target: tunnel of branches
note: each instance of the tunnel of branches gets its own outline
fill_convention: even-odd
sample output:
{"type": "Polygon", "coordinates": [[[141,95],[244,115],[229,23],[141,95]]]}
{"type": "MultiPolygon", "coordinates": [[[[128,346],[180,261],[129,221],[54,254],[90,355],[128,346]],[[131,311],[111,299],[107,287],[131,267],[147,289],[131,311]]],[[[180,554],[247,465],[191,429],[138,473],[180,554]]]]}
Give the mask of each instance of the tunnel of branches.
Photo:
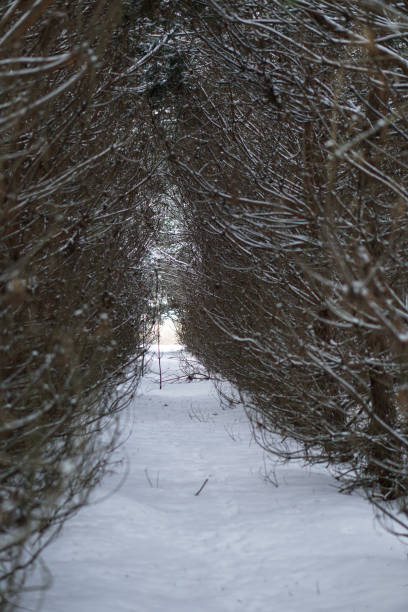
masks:
{"type": "Polygon", "coordinates": [[[228,380],[246,410],[257,441],[276,457],[329,465],[343,491],[362,490],[380,514],[393,520],[393,529],[407,535],[408,454],[408,5],[407,1],[257,0],[153,0],[6,0],[0,8],[0,551],[1,609],[12,610],[30,568],[67,518],[81,507],[106,470],[120,434],[120,416],[138,385],[159,318],[170,312],[177,320],[179,339],[215,380],[228,380]]]}

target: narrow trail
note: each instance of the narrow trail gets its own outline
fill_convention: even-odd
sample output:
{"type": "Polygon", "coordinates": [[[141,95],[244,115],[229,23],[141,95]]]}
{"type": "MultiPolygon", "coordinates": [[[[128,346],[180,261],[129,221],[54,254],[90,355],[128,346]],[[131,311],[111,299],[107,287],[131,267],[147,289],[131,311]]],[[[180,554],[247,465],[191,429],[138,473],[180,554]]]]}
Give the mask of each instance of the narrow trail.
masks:
{"type": "MultiPolygon", "coordinates": [[[[138,396],[131,407],[132,432],[121,451],[127,459],[116,474],[106,478],[93,497],[106,499],[83,510],[67,524],[61,536],[45,552],[45,561],[53,576],[53,584],[44,601],[43,612],[287,612],[406,612],[408,605],[408,574],[407,549],[375,523],[371,508],[358,495],[344,496],[337,492],[332,478],[322,470],[307,470],[296,464],[277,467],[278,487],[270,483],[266,477],[272,465],[252,439],[246,418],[241,408],[221,409],[211,383],[207,381],[172,381],[159,390],[157,364],[153,361],[151,373],[144,379],[138,396]],[[127,470],[127,478],[118,491],[108,496],[127,470]]],[[[164,379],[174,379],[179,371],[178,348],[166,346],[162,359],[164,379]]],[[[40,594],[28,593],[22,603],[25,609],[35,610],[40,594]]]]}

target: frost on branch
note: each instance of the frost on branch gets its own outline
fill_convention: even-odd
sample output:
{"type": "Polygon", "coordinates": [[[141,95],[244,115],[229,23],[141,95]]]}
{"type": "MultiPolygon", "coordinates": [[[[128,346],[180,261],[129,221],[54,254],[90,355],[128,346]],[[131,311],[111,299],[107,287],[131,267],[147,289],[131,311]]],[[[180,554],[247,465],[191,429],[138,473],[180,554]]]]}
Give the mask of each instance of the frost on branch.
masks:
{"type": "Polygon", "coordinates": [[[151,281],[145,259],[157,229],[157,216],[150,196],[159,158],[146,135],[149,112],[141,97],[132,92],[142,84],[145,67],[161,39],[142,40],[144,32],[124,19],[120,1],[39,2],[3,2],[0,11],[0,384],[1,411],[0,424],[0,609],[12,610],[30,565],[69,515],[81,507],[104,472],[117,439],[119,414],[133,393],[151,327],[149,300],[151,281]],[[141,51],[141,41],[150,52],[141,51]]]}
{"type": "Polygon", "coordinates": [[[181,280],[171,285],[175,304],[179,309],[183,341],[210,371],[226,378],[236,386],[245,400],[260,444],[283,458],[300,457],[306,461],[330,463],[345,491],[362,486],[373,504],[395,519],[394,527],[407,534],[407,384],[408,276],[407,188],[406,183],[408,52],[406,7],[400,2],[257,2],[253,3],[224,1],[205,4],[183,2],[193,35],[188,45],[188,96],[179,102],[178,125],[171,161],[185,241],[173,273],[181,280]],[[280,433],[282,442],[277,444],[275,433],[280,433]]]}

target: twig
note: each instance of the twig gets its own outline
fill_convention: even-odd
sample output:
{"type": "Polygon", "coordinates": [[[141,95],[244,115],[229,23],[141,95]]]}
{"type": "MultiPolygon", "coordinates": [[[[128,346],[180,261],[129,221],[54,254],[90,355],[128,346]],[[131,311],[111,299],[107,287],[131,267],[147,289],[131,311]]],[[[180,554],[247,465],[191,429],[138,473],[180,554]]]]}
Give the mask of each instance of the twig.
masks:
{"type": "Polygon", "coordinates": [[[200,488],[199,489],[199,490],[193,495],[198,496],[204,488],[207,483],[209,479],[208,476],[204,481],[200,488]]]}
{"type": "Polygon", "coordinates": [[[152,480],[152,479],[149,474],[147,468],[145,468],[144,472],[147,480],[151,488],[159,488],[159,481],[160,473],[158,470],[156,476],[155,485],[152,480]]]}
{"type": "Polygon", "coordinates": [[[148,472],[148,470],[146,467],[145,470],[144,470],[146,478],[151,488],[153,488],[153,484],[148,472]]]}

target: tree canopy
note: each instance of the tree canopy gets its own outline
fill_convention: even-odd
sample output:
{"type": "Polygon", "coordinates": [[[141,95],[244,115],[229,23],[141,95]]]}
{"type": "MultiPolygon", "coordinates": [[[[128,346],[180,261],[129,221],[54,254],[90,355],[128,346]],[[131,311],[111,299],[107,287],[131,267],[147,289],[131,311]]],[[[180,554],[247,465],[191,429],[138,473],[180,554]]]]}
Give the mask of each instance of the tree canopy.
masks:
{"type": "Polygon", "coordinates": [[[277,456],[330,464],[346,492],[361,486],[375,507],[407,533],[408,370],[407,179],[408,4],[404,1],[260,0],[158,0],[154,2],[122,0],[7,0],[0,10],[0,388],[1,574],[4,585],[1,606],[11,610],[23,585],[27,569],[69,514],[81,506],[105,469],[117,439],[119,410],[128,402],[143,368],[160,297],[177,313],[181,340],[214,377],[230,380],[244,402],[258,442],[277,456]]]}

